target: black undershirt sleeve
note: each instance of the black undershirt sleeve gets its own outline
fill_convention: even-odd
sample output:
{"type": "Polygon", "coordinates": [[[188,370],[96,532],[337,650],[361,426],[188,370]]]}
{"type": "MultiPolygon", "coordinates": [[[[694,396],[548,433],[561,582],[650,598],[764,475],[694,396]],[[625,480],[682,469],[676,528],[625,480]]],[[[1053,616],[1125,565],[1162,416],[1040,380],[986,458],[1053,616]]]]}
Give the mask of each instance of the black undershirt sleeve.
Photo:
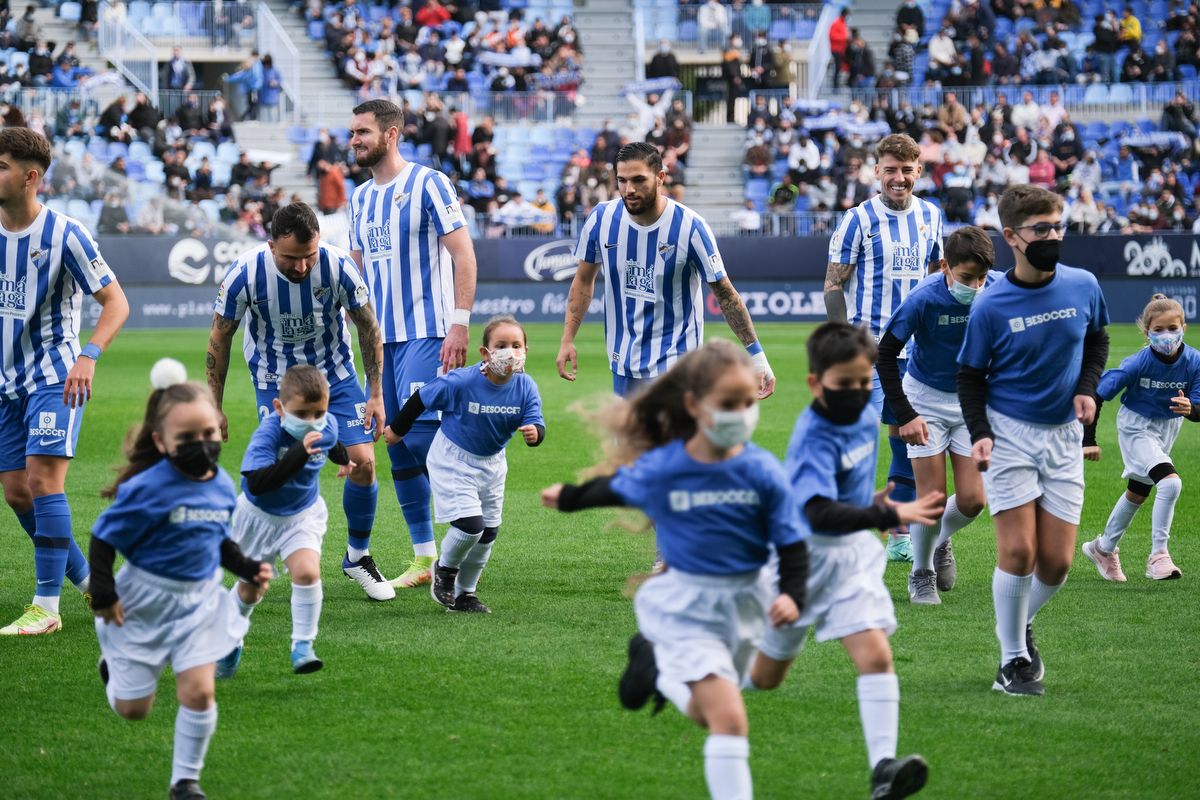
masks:
{"type": "Polygon", "coordinates": [[[253,495],[260,496],[280,488],[292,477],[304,467],[307,462],[308,454],[303,442],[298,439],[287,451],[283,457],[273,464],[243,473],[247,487],[253,495]]]}
{"type": "Polygon", "coordinates": [[[779,562],[778,568],[780,593],[789,595],[793,600],[799,609],[803,610],[806,598],[806,583],[808,575],[808,553],[806,543],[802,541],[785,547],[778,548],[779,562]]]}
{"type": "Polygon", "coordinates": [[[1075,395],[1082,395],[1095,396],[1098,383],[1108,359],[1110,342],[1108,333],[1105,328],[1085,335],[1080,374],[1075,390],[1075,395]]]}
{"type": "Polygon", "coordinates": [[[872,528],[884,530],[898,526],[900,522],[896,511],[889,506],[861,506],[835,501],[828,498],[818,496],[813,498],[806,503],[803,510],[812,529],[824,533],[850,533],[872,528]]]}
{"type": "Polygon", "coordinates": [[[426,408],[418,390],[411,395],[397,416],[389,425],[390,429],[397,435],[401,437],[406,436],[414,423],[426,409],[426,408]]]}
{"type": "Polygon", "coordinates": [[[90,583],[89,590],[92,596],[92,610],[109,608],[119,599],[116,593],[113,574],[116,552],[112,545],[94,536],[90,539],[89,550],[90,583]]]}
{"type": "Polygon", "coordinates": [[[604,476],[589,480],[581,485],[565,484],[562,488],[558,506],[560,511],[570,512],[592,508],[602,507],[625,506],[625,502],[622,497],[612,490],[611,486],[612,476],[604,476]]]}
{"type": "Polygon", "coordinates": [[[237,543],[227,538],[222,541],[220,548],[220,563],[221,567],[247,582],[258,584],[257,577],[263,562],[248,558],[244,555],[237,543]]]}
{"type": "Polygon", "coordinates": [[[895,415],[900,425],[904,425],[919,416],[909,402],[903,390],[902,379],[899,370],[898,360],[905,344],[891,333],[887,331],[880,340],[878,346],[877,371],[887,403],[895,415]]]}
{"type": "Polygon", "coordinates": [[[961,409],[973,443],[985,438],[995,438],[989,423],[986,410],[987,392],[987,378],[984,370],[964,365],[957,372],[957,387],[961,409]]]}
{"type": "Polygon", "coordinates": [[[339,442],[328,452],[328,459],[333,463],[340,466],[344,466],[350,464],[350,458],[347,450],[343,443],[339,442]]]}
{"type": "Polygon", "coordinates": [[[1190,414],[1187,417],[1188,420],[1194,422],[1200,422],[1200,404],[1193,404],[1190,414]]]}
{"type": "Polygon", "coordinates": [[[1084,448],[1097,446],[1096,435],[1099,423],[1101,410],[1104,402],[1102,398],[1098,395],[1093,395],[1096,406],[1096,412],[1092,423],[1083,425],[1083,434],[1082,445],[1084,448]]]}
{"type": "Polygon", "coordinates": [[[545,440],[545,428],[543,424],[533,423],[538,435],[535,441],[527,444],[530,447],[537,447],[545,440]]]}

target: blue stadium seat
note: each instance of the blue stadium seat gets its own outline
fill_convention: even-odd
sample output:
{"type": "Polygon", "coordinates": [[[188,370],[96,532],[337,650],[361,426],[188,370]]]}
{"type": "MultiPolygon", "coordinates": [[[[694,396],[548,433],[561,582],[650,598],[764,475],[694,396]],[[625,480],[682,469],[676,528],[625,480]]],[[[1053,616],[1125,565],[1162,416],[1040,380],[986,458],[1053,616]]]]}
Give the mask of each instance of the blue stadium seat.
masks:
{"type": "Polygon", "coordinates": [[[129,160],[126,166],[126,175],[130,181],[142,181],[145,177],[145,167],[143,162],[129,160]]]}
{"type": "Polygon", "coordinates": [[[289,126],[287,134],[287,138],[289,142],[295,145],[302,145],[315,139],[316,132],[304,126],[289,126]]]}
{"type": "Polygon", "coordinates": [[[123,142],[108,142],[106,156],[109,163],[119,157],[124,157],[128,158],[129,152],[129,146],[123,142]]]}
{"type": "Polygon", "coordinates": [[[217,147],[216,156],[218,160],[231,164],[235,163],[239,160],[241,149],[233,142],[227,141],[222,143],[217,147]]]}
{"type": "Polygon", "coordinates": [[[98,137],[94,137],[88,141],[87,148],[87,152],[91,154],[94,158],[102,161],[106,161],[107,155],[107,143],[102,139],[98,137]]]}
{"type": "Polygon", "coordinates": [[[198,202],[199,206],[209,220],[215,223],[220,221],[220,206],[214,199],[205,199],[198,202]]]}
{"type": "Polygon", "coordinates": [[[142,0],[133,0],[129,3],[127,13],[130,21],[135,23],[139,22],[149,16],[151,12],[151,4],[142,0]]]}
{"type": "Polygon", "coordinates": [[[1181,64],[1177,67],[1183,80],[1194,80],[1197,76],[1197,70],[1195,66],[1190,64],[1181,64]]]}
{"type": "Polygon", "coordinates": [[[171,18],[174,12],[173,4],[164,2],[160,3],[156,3],[151,10],[151,17],[161,20],[171,18]]]}
{"type": "Polygon", "coordinates": [[[80,199],[73,199],[69,201],[67,208],[67,214],[78,219],[86,219],[92,215],[91,206],[87,201],[80,199]]]}
{"type": "Polygon", "coordinates": [[[310,39],[315,40],[324,40],[325,24],[323,20],[309,20],[307,27],[307,34],[310,39]]]}
{"type": "Polygon", "coordinates": [[[191,155],[197,162],[202,158],[207,157],[212,161],[216,161],[217,148],[208,141],[198,140],[192,143],[191,155]]]}
{"type": "Polygon", "coordinates": [[[1115,84],[1110,87],[1108,98],[1108,102],[1115,104],[1120,103],[1126,104],[1134,102],[1134,95],[1132,87],[1128,84],[1115,84]]]}
{"type": "Polygon", "coordinates": [[[77,22],[81,19],[82,5],[78,2],[62,2],[59,6],[58,16],[64,21],[69,22],[77,22]]]}
{"type": "Polygon", "coordinates": [[[1093,84],[1088,86],[1085,93],[1083,102],[1087,104],[1103,104],[1109,102],[1109,91],[1108,86],[1101,84],[1093,84]]]}
{"type": "Polygon", "coordinates": [[[128,156],[130,163],[140,163],[148,161],[154,157],[151,148],[147,143],[140,141],[133,141],[129,147],[128,156]]]}
{"type": "Polygon", "coordinates": [[[80,160],[87,151],[87,146],[84,140],[80,139],[70,139],[63,146],[64,152],[73,159],[80,160]]]}

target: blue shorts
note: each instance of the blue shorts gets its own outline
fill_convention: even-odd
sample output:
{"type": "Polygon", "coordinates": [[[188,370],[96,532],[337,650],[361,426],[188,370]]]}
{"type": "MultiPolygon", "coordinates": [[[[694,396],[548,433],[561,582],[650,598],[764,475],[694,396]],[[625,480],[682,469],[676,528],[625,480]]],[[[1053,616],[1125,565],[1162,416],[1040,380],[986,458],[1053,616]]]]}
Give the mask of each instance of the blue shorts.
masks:
{"type": "MultiPolygon", "coordinates": [[[[396,343],[384,343],[383,348],[383,369],[382,380],[386,419],[390,422],[394,420],[411,395],[438,376],[443,338],[424,338],[396,343]]],[[[417,420],[438,422],[440,418],[437,411],[426,411],[417,420]]]]}
{"type": "Polygon", "coordinates": [[[613,373],[613,390],[615,394],[621,397],[628,398],[635,394],[638,390],[652,382],[654,378],[645,378],[624,376],[613,373]]]}
{"type": "MultiPolygon", "coordinates": [[[[373,435],[364,431],[364,420],[366,397],[363,389],[357,382],[357,377],[352,373],[350,377],[331,385],[330,394],[329,412],[338,422],[338,441],[347,447],[374,442],[373,435]]],[[[272,401],[278,397],[278,389],[261,389],[256,387],[255,390],[260,420],[274,412],[272,401]]]]}
{"type": "MultiPolygon", "coordinates": [[[[882,387],[877,372],[874,373],[871,404],[879,415],[883,424],[890,425],[899,425],[898,419],[886,401],[882,387]]],[[[905,376],[907,368],[907,360],[902,358],[897,360],[901,380],[905,376]]]]}
{"type": "Polygon", "coordinates": [[[0,398],[0,472],[26,469],[26,456],[37,455],[70,458],[74,456],[85,407],[69,408],[63,401],[63,387],[59,385],[40,386],[27,396],[16,399],[0,398]]]}

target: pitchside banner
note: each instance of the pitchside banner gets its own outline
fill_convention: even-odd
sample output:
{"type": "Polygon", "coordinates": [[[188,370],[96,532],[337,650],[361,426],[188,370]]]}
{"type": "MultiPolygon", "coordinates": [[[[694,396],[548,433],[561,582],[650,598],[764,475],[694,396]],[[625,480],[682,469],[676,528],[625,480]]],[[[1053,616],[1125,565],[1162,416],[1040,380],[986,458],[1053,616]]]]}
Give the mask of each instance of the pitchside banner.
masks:
{"type": "MultiPolygon", "coordinates": [[[[222,239],[133,236],[100,236],[101,251],[122,282],[131,304],[130,328],[206,327],[210,324],[216,289],[230,263],[256,242],[222,239]]],[[[1114,322],[1132,322],[1153,293],[1162,292],[1181,301],[1190,321],[1200,312],[1200,239],[1190,235],[1067,237],[1062,261],[1090,269],[1099,276],[1114,322]]],[[[819,321],[824,319],[823,287],[828,239],[821,237],[777,238],[737,237],[718,240],[724,261],[753,318],[763,321],[819,321]]],[[[475,241],[480,280],[473,313],[477,320],[505,312],[529,322],[561,322],[565,312],[567,288],[576,268],[572,240],[518,239],[490,239],[475,241]]],[[[720,309],[710,295],[706,297],[706,319],[720,320],[720,309]]],[[[90,299],[85,309],[84,325],[93,323],[100,310],[90,299]]],[[[998,241],[1001,268],[1011,267],[1011,253],[998,241]]],[[[601,300],[595,299],[589,316],[602,320],[601,300]]]]}

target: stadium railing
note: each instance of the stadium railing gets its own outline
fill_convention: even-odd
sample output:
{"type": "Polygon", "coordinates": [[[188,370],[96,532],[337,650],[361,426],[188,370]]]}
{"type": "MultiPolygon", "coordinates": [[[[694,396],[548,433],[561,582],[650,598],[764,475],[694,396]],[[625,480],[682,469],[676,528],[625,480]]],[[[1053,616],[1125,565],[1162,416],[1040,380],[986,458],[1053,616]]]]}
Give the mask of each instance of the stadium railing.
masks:
{"type": "Polygon", "coordinates": [[[765,31],[772,42],[783,40],[808,40],[814,36],[823,6],[821,2],[786,4],[765,3],[759,6],[736,4],[724,4],[728,22],[725,28],[709,34],[700,32],[698,19],[703,4],[680,5],[678,0],[634,0],[635,11],[640,12],[643,19],[643,35],[646,41],[669,40],[679,45],[722,51],[730,34],[740,35],[748,49],[756,32],[765,31]],[[711,35],[709,40],[700,42],[701,35],[711,35]]]}
{"type": "MultiPolygon", "coordinates": [[[[53,126],[56,114],[74,101],[79,101],[83,114],[87,117],[98,117],[105,107],[121,95],[131,95],[137,88],[107,84],[103,84],[95,88],[84,87],[72,89],[63,89],[43,87],[18,87],[0,95],[3,100],[20,108],[27,119],[33,114],[41,114],[48,127],[53,126]]],[[[150,97],[157,97],[157,107],[163,118],[171,118],[184,103],[189,95],[196,94],[203,109],[222,92],[213,90],[198,90],[190,92],[170,90],[163,90],[150,97]]]]}
{"type": "MultiPolygon", "coordinates": [[[[124,5],[123,18],[136,27],[150,41],[160,47],[178,46],[204,48],[253,48],[257,14],[262,13],[257,2],[225,2],[218,5],[208,0],[204,2],[160,2],[150,3],[143,0],[134,0],[124,5]]],[[[107,11],[114,14],[121,14],[106,1],[107,11]]]]}
{"type": "Polygon", "coordinates": [[[301,108],[300,81],[301,67],[299,54],[295,44],[291,40],[274,14],[266,3],[257,3],[257,48],[260,53],[270,55],[274,66],[281,74],[282,100],[287,99],[287,103],[281,103],[281,112],[296,121],[300,119],[301,108]]]}
{"type": "Polygon", "coordinates": [[[139,30],[131,19],[110,3],[105,2],[100,12],[99,46],[100,53],[127,79],[138,88],[152,96],[157,94],[159,78],[157,48],[139,30]]]}

